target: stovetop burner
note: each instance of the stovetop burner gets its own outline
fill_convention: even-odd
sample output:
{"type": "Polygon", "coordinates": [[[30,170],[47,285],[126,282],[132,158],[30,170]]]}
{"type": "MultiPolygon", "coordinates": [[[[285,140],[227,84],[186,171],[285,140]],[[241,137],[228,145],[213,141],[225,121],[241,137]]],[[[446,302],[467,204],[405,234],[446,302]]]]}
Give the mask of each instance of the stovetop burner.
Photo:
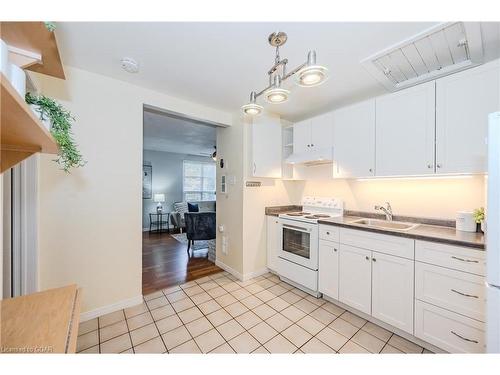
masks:
{"type": "Polygon", "coordinates": [[[310,219],[327,218],[331,217],[329,216],[331,215],[321,214],[313,214],[315,215],[305,216],[305,218],[310,219]]]}

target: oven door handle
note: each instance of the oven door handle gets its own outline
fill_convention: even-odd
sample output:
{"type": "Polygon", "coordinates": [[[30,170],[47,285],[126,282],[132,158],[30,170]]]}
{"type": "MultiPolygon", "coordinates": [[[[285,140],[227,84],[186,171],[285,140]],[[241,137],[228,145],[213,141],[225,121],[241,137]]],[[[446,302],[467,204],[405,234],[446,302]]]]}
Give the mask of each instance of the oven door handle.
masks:
{"type": "Polygon", "coordinates": [[[285,228],[287,228],[300,231],[303,232],[311,232],[311,229],[301,227],[287,224],[283,224],[281,225],[285,228]]]}

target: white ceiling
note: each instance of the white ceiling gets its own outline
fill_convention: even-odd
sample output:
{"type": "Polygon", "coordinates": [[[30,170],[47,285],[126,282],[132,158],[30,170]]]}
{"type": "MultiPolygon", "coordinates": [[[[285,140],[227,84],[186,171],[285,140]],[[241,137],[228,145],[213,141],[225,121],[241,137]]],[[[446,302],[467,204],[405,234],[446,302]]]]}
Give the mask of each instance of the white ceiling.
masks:
{"type": "MultiPolygon", "coordinates": [[[[384,22],[378,23],[358,22],[305,23],[121,23],[106,22],[102,23],[58,23],[57,35],[63,60],[65,64],[124,80],[165,93],[226,111],[238,111],[240,106],[248,101],[250,90],[259,91],[267,85],[267,72],[274,61],[274,49],[268,45],[267,36],[277,29],[288,33],[288,41],[281,51],[281,56],[289,59],[289,69],[305,61],[308,50],[317,50],[318,63],[329,68],[330,78],[325,84],[314,88],[305,88],[294,86],[290,102],[265,107],[291,120],[296,120],[353,102],[385,93],[385,89],[362,68],[359,61],[378,51],[409,37],[435,24],[427,22],[384,22]],[[140,73],[128,74],[119,67],[121,57],[132,57],[140,63],[140,73]]],[[[500,23],[482,23],[482,30],[486,61],[500,56],[500,23]]]]}
{"type": "Polygon", "coordinates": [[[145,109],[143,121],[144,125],[143,140],[143,148],[146,150],[160,151],[195,155],[210,156],[214,151],[214,145],[216,145],[216,128],[212,126],[202,124],[184,119],[172,117],[155,110],[145,109]]]}

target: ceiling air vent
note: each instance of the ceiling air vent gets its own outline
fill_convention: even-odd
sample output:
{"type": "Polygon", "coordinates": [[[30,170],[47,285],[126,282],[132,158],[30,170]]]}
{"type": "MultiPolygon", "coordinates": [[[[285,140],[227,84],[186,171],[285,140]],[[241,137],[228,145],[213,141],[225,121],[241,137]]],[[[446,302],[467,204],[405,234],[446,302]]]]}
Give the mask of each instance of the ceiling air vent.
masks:
{"type": "Polygon", "coordinates": [[[361,61],[361,63],[370,74],[384,85],[389,91],[395,91],[443,76],[481,64],[483,60],[483,53],[480,27],[479,23],[459,22],[450,22],[437,25],[402,42],[392,46],[361,61]]]}

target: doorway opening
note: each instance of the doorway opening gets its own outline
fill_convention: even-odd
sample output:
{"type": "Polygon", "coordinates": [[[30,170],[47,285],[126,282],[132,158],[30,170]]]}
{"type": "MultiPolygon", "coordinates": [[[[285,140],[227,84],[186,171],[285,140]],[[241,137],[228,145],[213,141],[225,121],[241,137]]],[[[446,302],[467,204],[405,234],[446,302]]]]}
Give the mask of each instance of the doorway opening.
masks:
{"type": "Polygon", "coordinates": [[[142,230],[142,287],[144,295],[222,271],[215,263],[216,219],[216,170],[217,148],[217,124],[149,106],[143,106],[143,165],[142,230]]]}

